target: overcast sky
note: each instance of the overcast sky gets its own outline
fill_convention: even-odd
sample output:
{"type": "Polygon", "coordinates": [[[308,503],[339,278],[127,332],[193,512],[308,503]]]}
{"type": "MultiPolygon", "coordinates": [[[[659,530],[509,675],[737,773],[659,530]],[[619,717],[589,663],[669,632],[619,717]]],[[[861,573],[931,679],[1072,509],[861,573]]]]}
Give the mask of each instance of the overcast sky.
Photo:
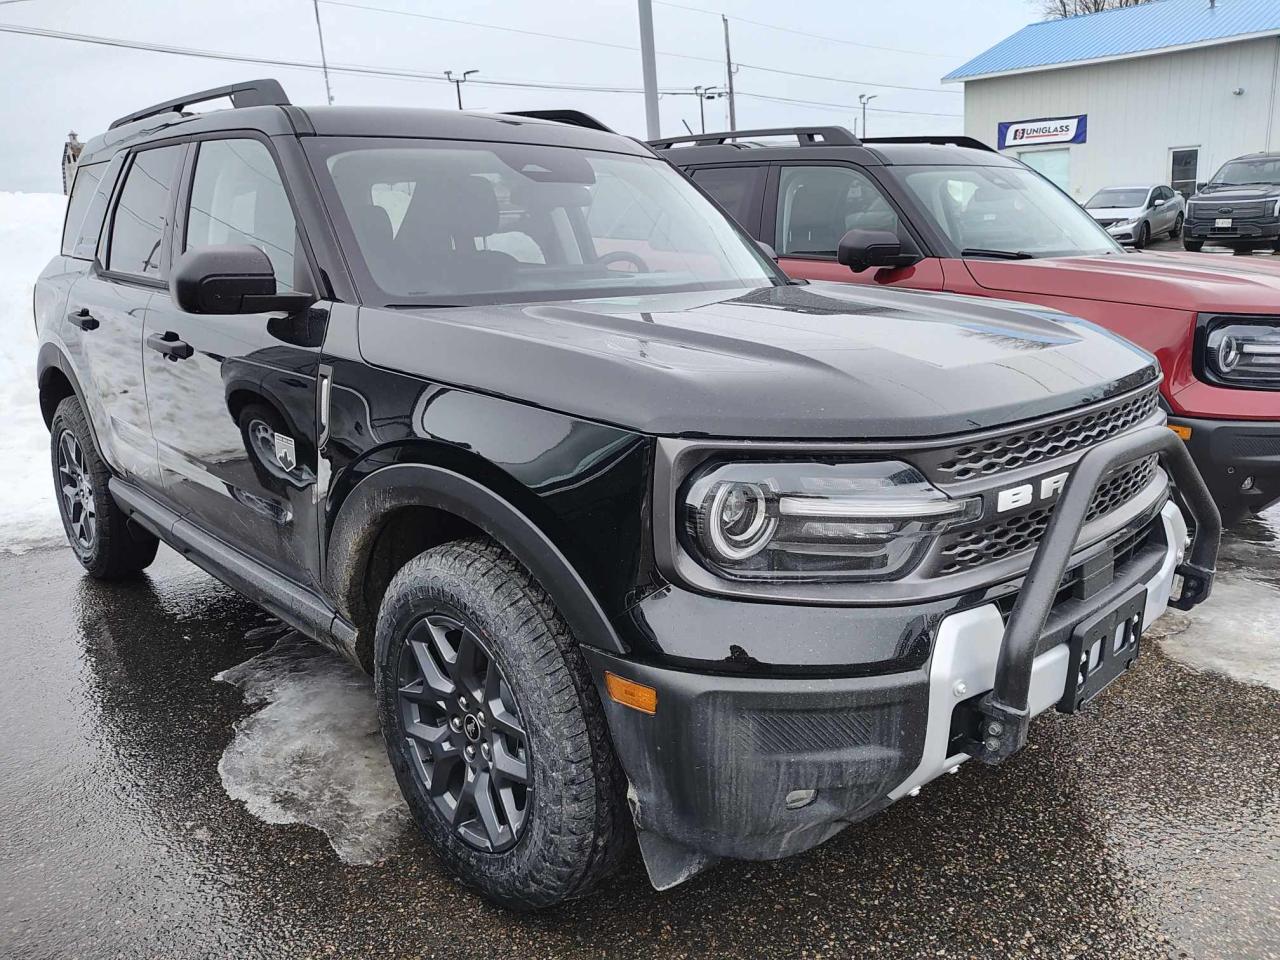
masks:
{"type": "MultiPolygon", "coordinates": [[[[730,17],[734,59],[743,65],[736,76],[738,128],[805,123],[854,124],[859,93],[877,94],[867,118],[870,135],[961,132],[963,87],[938,83],[942,75],[1037,17],[1036,3],[1017,0],[654,0],[659,88],[669,91],[724,84],[722,10],[730,17]],[[747,21],[779,25],[831,39],[818,39],[764,27],[747,21]],[[840,80],[790,76],[757,67],[840,80]]],[[[329,64],[389,68],[435,74],[478,68],[478,80],[641,88],[635,0],[446,3],[441,0],[343,0],[320,5],[329,64]],[[501,30],[433,20],[431,16],[501,26],[501,30]],[[591,43],[536,37],[515,30],[579,38],[591,43]]],[[[5,95],[0,110],[0,190],[60,191],[59,151],[69,129],[84,139],[101,132],[118,115],[191,91],[261,76],[278,77],[295,104],[324,103],[324,83],[319,70],[234,63],[0,32],[0,77],[5,95]]],[[[314,63],[320,62],[312,0],[0,0],[0,23],[250,56],[314,63]]],[[[497,110],[570,107],[589,112],[623,133],[645,135],[643,101],[639,93],[507,88],[471,83],[462,89],[467,108],[497,110]]],[[[387,79],[334,72],[331,79],[336,103],[454,107],[454,87],[438,80],[387,79]]],[[[663,134],[674,135],[699,124],[697,98],[667,94],[660,101],[663,134]]],[[[725,101],[706,102],[708,130],[726,127],[725,101]]]]}

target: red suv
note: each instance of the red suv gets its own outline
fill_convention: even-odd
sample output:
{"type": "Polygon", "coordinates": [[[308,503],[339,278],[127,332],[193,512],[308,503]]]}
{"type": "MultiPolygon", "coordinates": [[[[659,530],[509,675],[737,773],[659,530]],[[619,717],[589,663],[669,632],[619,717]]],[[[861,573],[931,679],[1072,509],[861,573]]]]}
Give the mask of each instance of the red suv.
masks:
{"type": "Polygon", "coordinates": [[[1264,258],[1232,259],[1181,253],[1127,252],[1066,194],[1036,172],[970,138],[915,137],[859,140],[842,127],[809,127],[690,136],[653,142],[656,150],[687,173],[761,242],[771,246],[787,274],[797,278],[882,285],[1030,302],[1083,317],[1139,343],[1158,357],[1164,372],[1162,395],[1171,427],[1185,440],[1228,521],[1280,501],[1280,265],[1264,258]]]}

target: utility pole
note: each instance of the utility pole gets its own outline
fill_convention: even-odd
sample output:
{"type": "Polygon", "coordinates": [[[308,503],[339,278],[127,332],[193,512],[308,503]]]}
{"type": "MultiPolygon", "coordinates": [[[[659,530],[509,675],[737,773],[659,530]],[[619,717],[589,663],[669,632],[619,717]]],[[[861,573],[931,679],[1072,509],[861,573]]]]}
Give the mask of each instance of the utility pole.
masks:
{"type": "Polygon", "coordinates": [[[319,0],[313,0],[313,4],[319,42],[322,65],[322,69],[326,91],[327,101],[330,106],[334,103],[334,99],[331,88],[320,15],[319,8],[319,0]]]}
{"type": "Polygon", "coordinates": [[[871,100],[876,99],[878,95],[873,95],[859,94],[859,103],[862,109],[862,130],[861,137],[866,138],[867,114],[867,105],[871,100]]]}
{"type": "Polygon", "coordinates": [[[461,86],[470,76],[479,72],[477,68],[463,72],[458,80],[453,77],[452,71],[448,70],[443,72],[447,80],[455,85],[457,97],[457,106],[459,110],[463,110],[463,105],[461,93],[461,86]]]}
{"type": "Polygon", "coordinates": [[[653,26],[652,0],[638,0],[638,12],[640,36],[647,138],[651,140],[660,138],[660,125],[653,26]]]}
{"type": "Polygon", "coordinates": [[[725,45],[725,54],[727,81],[729,120],[729,131],[736,131],[736,115],[734,85],[734,76],[735,68],[732,61],[730,45],[729,22],[727,16],[722,15],[725,45]]]}

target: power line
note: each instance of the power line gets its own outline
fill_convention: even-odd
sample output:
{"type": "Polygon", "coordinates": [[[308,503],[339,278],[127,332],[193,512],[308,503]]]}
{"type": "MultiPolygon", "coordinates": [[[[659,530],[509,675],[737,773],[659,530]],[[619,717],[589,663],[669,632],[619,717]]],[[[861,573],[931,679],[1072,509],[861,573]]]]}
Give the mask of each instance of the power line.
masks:
{"type": "MultiPolygon", "coordinates": [[[[534,31],[519,28],[383,7],[354,3],[347,0],[318,0],[326,5],[472,27],[537,38],[568,42],[639,53],[638,47],[622,43],[534,31]]],[[[963,91],[933,87],[923,87],[792,72],[765,66],[738,62],[734,65],[779,75],[836,82],[860,86],[955,95],[962,95],[963,91]]],[[[658,56],[722,65],[722,59],[660,51],[655,51],[658,56]]]]}
{"type": "MultiPolygon", "coordinates": [[[[861,48],[902,54],[944,58],[955,58],[961,55],[898,48],[869,44],[797,30],[792,28],[736,16],[728,17],[733,21],[813,39],[861,48]]],[[[653,0],[654,3],[671,8],[700,13],[718,17],[723,15],[718,12],[665,0],[653,0]]]]}
{"type": "MultiPolygon", "coordinates": [[[[739,91],[739,96],[744,96],[752,99],[804,106],[853,110],[861,110],[860,105],[846,104],[790,98],[739,91]]],[[[887,114],[913,115],[946,118],[963,118],[963,114],[933,112],[899,109],[867,107],[868,112],[887,114]]]]}

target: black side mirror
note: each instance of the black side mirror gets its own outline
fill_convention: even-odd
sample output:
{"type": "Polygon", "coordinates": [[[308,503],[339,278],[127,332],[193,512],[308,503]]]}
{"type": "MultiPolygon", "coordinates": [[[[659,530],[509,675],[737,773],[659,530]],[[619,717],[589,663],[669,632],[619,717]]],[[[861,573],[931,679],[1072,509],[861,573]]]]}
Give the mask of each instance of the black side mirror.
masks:
{"type": "Polygon", "coordinates": [[[903,250],[901,241],[897,234],[887,231],[855,229],[847,232],[838,244],[837,261],[857,273],[872,267],[901,268],[913,265],[922,259],[918,253],[903,250]]]}
{"type": "Polygon", "coordinates": [[[770,244],[757,240],[756,242],[760,250],[772,261],[777,262],[779,258],[778,254],[770,244]]]}
{"type": "Polygon", "coordinates": [[[182,311],[195,314],[252,314],[282,311],[293,314],[305,309],[317,300],[313,295],[301,293],[277,294],[274,271],[268,257],[260,248],[250,245],[221,245],[190,249],[174,265],[169,284],[172,298],[182,311]]]}
{"type": "Polygon", "coordinates": [[[1197,182],[1196,189],[1197,192],[1203,191],[1207,185],[1207,182],[1197,182]]]}

